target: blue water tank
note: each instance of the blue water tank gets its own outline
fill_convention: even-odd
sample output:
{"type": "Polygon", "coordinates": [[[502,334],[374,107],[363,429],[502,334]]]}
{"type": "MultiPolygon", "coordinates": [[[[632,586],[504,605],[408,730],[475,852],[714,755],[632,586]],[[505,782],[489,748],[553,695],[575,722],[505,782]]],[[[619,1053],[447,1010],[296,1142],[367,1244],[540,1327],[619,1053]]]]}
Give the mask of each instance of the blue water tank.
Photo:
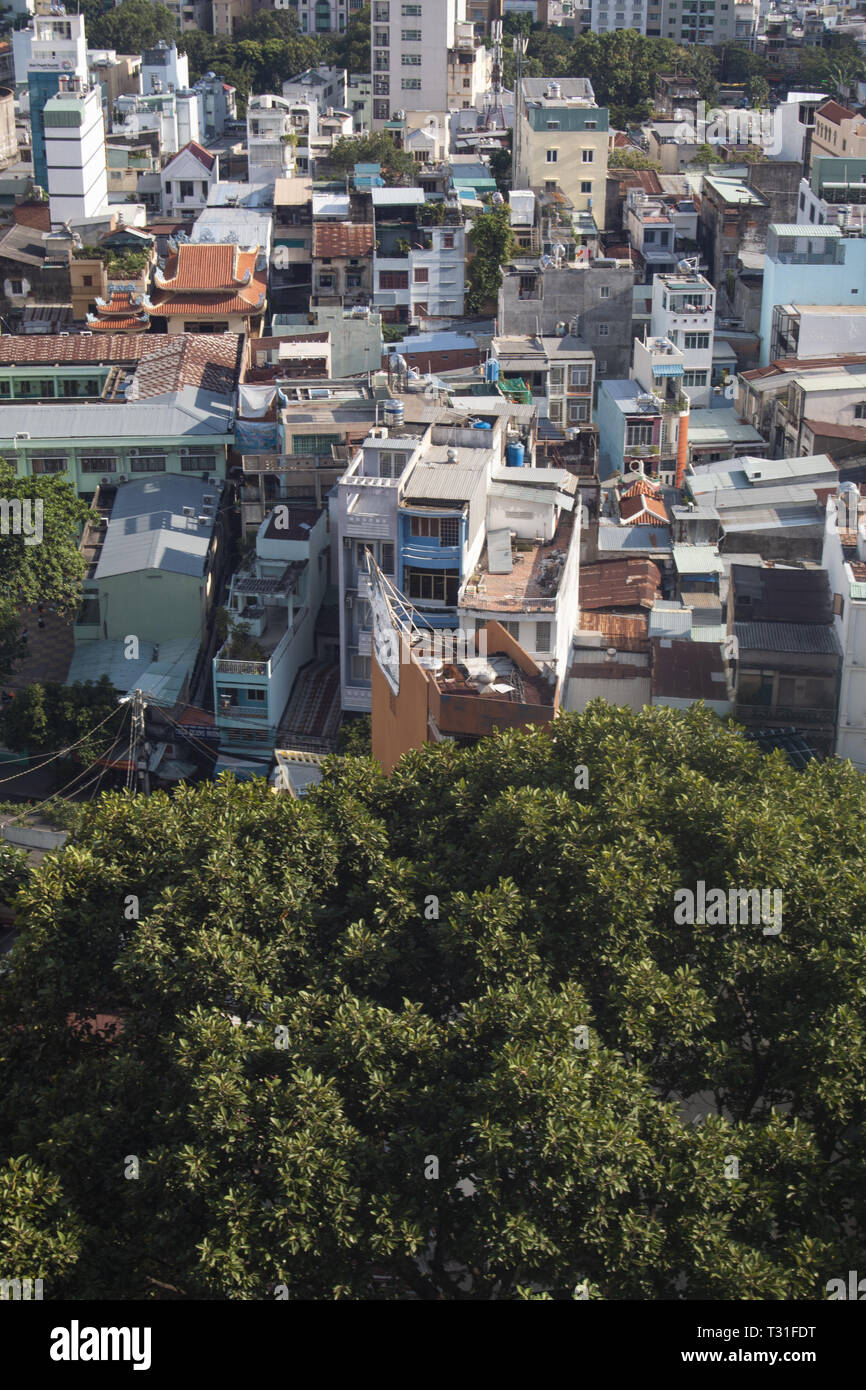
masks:
{"type": "Polygon", "coordinates": [[[499,378],[500,372],[499,362],[492,358],[487,361],[485,375],[488,382],[493,383],[497,383],[499,378]]]}
{"type": "Polygon", "coordinates": [[[474,420],[469,423],[471,427],[478,430],[492,430],[492,425],[488,422],[480,420],[474,420]]]}
{"type": "Polygon", "coordinates": [[[519,441],[508,443],[506,450],[506,467],[524,467],[525,449],[523,443],[519,441]]]}

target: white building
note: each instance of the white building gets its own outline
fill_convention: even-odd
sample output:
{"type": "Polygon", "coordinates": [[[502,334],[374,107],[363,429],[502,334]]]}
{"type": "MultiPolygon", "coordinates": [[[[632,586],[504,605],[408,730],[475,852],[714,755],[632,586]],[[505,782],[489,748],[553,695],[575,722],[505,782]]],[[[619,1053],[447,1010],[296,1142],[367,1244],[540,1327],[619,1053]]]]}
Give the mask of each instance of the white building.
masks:
{"type": "Polygon", "coordinates": [[[594,33],[606,33],[618,29],[632,29],[642,34],[646,34],[647,24],[647,0],[589,0],[589,29],[594,33]]]}
{"type": "Polygon", "coordinates": [[[835,627],[843,655],[838,711],[836,757],[850,760],[860,772],[866,772],[866,522],[854,485],[843,484],[838,496],[828,498],[822,564],[827,573],[834,600],[835,627]]]}
{"type": "Polygon", "coordinates": [[[200,108],[198,94],[194,92],[164,92],[145,96],[125,95],[118,97],[115,104],[116,119],[112,123],[112,132],[133,136],[148,131],[157,131],[162,154],[173,155],[190,141],[198,141],[201,135],[199,122],[200,108]]]}
{"type": "Polygon", "coordinates": [[[32,17],[29,29],[13,30],[11,34],[16,85],[27,82],[30,71],[54,71],[87,79],[87,58],[84,17],[79,14],[67,14],[62,6],[57,6],[52,13],[32,17]]]}
{"type": "Polygon", "coordinates": [[[444,114],[449,108],[449,55],[455,40],[455,25],[465,20],[465,0],[426,0],[422,3],[405,3],[401,0],[373,0],[371,21],[372,37],[373,128],[380,129],[402,109],[444,114]]]}
{"type": "Polygon", "coordinates": [[[318,35],[329,33],[344,33],[348,23],[362,7],[363,0],[272,0],[272,7],[276,10],[287,10],[297,17],[300,29],[303,34],[318,35]]]}
{"type": "Polygon", "coordinates": [[[162,193],[162,211],[167,216],[180,216],[194,212],[198,213],[207,207],[209,195],[219,180],[219,165],[217,156],[210,153],[196,142],[189,142],[167,161],[160,174],[162,193]]]}
{"type": "Polygon", "coordinates": [[[826,94],[794,91],[788,94],[785,101],[776,106],[773,113],[775,144],[777,148],[773,150],[773,157],[782,160],[799,162],[805,169],[809,148],[810,134],[814,126],[816,108],[826,102],[826,94]]]}
{"type": "Polygon", "coordinates": [[[43,112],[51,224],[82,221],[104,212],[108,201],[105,137],[100,87],[83,87],[77,76],[69,79],[61,77],[61,91],[47,101],[43,112]]]}
{"type": "Polygon", "coordinates": [[[652,336],[670,340],[683,354],[684,373],[681,385],[694,406],[708,406],[711,393],[715,311],[715,289],[703,275],[693,272],[656,275],[653,281],[650,327],[652,336]]]}
{"type": "Polygon", "coordinates": [[[315,100],[296,101],[270,94],[264,94],[251,98],[247,112],[247,142],[250,182],[273,182],[277,179],[308,171],[310,158],[310,141],[318,135],[318,108],[315,100]]]}
{"type": "Polygon", "coordinates": [[[176,45],[168,46],[164,40],[160,40],[154,47],[143,51],[142,58],[142,91],[144,95],[163,92],[184,91],[189,88],[189,68],[187,55],[178,53],[176,45]]]}

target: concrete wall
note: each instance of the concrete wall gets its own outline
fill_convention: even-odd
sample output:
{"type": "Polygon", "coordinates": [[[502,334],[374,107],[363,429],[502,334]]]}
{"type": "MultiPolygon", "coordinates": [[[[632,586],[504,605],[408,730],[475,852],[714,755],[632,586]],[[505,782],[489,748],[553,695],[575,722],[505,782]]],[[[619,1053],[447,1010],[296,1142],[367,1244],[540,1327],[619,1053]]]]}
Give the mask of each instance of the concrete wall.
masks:
{"type": "Polygon", "coordinates": [[[606,371],[598,370],[598,375],[624,378],[629,376],[631,359],[634,270],[631,266],[620,268],[589,263],[584,267],[548,268],[538,276],[537,297],[520,298],[521,275],[504,273],[498,301],[498,327],[501,335],[541,334],[553,335],[559,322],[569,322],[576,315],[580,316],[579,335],[595,354],[597,363],[606,362],[606,371]],[[610,291],[607,297],[600,296],[603,287],[610,291]],[[608,332],[603,335],[598,329],[606,325],[608,332]]]}

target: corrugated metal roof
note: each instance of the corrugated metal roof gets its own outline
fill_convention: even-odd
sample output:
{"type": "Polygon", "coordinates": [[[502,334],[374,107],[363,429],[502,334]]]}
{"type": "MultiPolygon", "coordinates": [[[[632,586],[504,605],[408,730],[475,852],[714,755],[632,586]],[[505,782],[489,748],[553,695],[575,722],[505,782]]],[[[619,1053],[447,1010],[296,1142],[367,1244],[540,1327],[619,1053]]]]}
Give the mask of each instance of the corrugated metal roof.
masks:
{"type": "Polygon", "coordinates": [[[95,576],[97,581],[119,575],[151,570],[201,577],[215,522],[215,507],[208,523],[200,524],[197,519],[205,507],[204,496],[215,491],[210,485],[190,476],[162,474],[118,486],[95,576]],[[190,518],[183,515],[183,507],[191,507],[195,515],[190,518]]]}
{"type": "Polygon", "coordinates": [[[686,635],[691,631],[692,623],[692,615],[691,610],[678,606],[672,608],[665,606],[661,608],[657,602],[650,611],[648,629],[650,637],[667,636],[681,636],[686,635]]]}
{"type": "Polygon", "coordinates": [[[403,489],[403,497],[408,500],[425,498],[469,501],[479,487],[483,488],[485,483],[484,473],[478,469],[458,465],[429,465],[421,463],[414,468],[403,489]]]}
{"type": "Polygon", "coordinates": [[[15,434],[30,432],[30,450],[40,440],[147,438],[157,439],[201,434],[212,435],[229,433],[232,421],[232,408],[229,398],[214,396],[189,388],[143,401],[123,404],[99,404],[84,402],[78,405],[53,405],[37,413],[32,406],[0,406],[0,439],[11,442],[15,434]]]}
{"type": "Polygon", "coordinates": [[[608,552],[633,551],[668,554],[670,550],[670,539],[668,529],[662,526],[654,527],[640,524],[628,527],[613,525],[599,525],[598,538],[599,550],[608,552]]]}
{"type": "Polygon", "coordinates": [[[765,650],[787,653],[841,655],[839,644],[833,627],[828,624],[803,624],[772,622],[735,622],[734,631],[742,650],[765,650]]]}
{"type": "Polygon", "coordinates": [[[422,189],[415,187],[389,187],[379,188],[375,187],[371,190],[373,207],[416,205],[423,205],[426,200],[426,194],[422,189]]]}
{"type": "Polygon", "coordinates": [[[553,503],[567,510],[571,510],[574,505],[574,496],[557,490],[551,490],[538,487],[528,487],[507,482],[492,482],[488,489],[488,496],[493,496],[513,502],[528,502],[540,505],[549,505],[553,503]]]}
{"type": "Polygon", "coordinates": [[[768,231],[774,232],[781,237],[788,237],[817,239],[822,237],[827,238],[839,238],[843,234],[838,226],[803,224],[769,224],[768,231]]]}
{"type": "Polygon", "coordinates": [[[717,574],[723,572],[723,565],[715,547],[708,545],[681,545],[675,544],[672,549],[673,559],[680,574],[717,574]]]}

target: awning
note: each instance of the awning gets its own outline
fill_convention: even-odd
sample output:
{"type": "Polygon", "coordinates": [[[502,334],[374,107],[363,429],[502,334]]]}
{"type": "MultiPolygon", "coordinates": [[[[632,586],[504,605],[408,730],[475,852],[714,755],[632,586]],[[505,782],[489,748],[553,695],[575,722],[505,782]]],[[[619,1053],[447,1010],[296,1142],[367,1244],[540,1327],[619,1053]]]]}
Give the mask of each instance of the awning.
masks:
{"type": "Polygon", "coordinates": [[[653,364],[653,373],[654,377],[680,377],[684,375],[684,367],[682,363],[653,364]]]}

